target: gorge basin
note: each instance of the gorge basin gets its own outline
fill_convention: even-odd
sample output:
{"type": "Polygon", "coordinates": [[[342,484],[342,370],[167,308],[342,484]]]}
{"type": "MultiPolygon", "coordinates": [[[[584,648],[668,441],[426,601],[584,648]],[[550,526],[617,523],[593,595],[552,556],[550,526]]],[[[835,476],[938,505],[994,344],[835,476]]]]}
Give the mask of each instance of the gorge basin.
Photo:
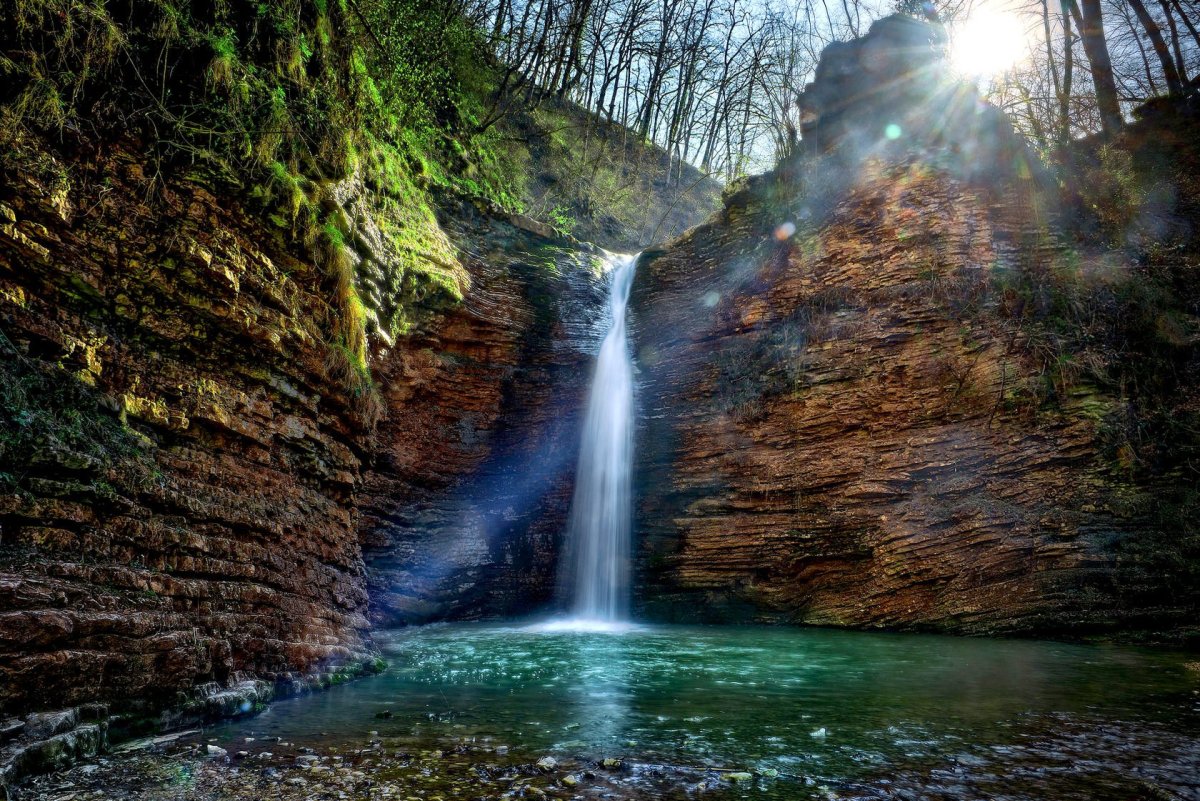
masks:
{"type": "Polygon", "coordinates": [[[622,780],[633,799],[646,775],[685,769],[690,787],[707,774],[720,794],[761,798],[1196,798],[1200,779],[1200,674],[1187,655],[1121,647],[800,629],[632,626],[616,632],[591,632],[544,626],[450,624],[383,633],[379,642],[391,665],[382,675],[275,705],[262,715],[204,732],[232,751],[274,736],[301,748],[363,747],[375,730],[386,749],[435,749],[462,743],[507,748],[506,758],[625,759],[622,780]],[[753,774],[730,783],[724,771],[753,774]]]}

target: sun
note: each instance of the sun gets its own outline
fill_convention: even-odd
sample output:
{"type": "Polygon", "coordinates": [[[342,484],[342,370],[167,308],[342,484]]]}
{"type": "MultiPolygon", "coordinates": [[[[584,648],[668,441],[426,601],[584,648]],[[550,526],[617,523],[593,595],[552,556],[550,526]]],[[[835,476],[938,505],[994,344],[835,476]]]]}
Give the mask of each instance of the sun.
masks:
{"type": "Polygon", "coordinates": [[[1021,20],[1014,11],[991,7],[977,8],[967,19],[951,27],[950,61],[955,70],[965,76],[976,78],[989,78],[1000,74],[1014,66],[1028,54],[1027,35],[1021,20]]]}

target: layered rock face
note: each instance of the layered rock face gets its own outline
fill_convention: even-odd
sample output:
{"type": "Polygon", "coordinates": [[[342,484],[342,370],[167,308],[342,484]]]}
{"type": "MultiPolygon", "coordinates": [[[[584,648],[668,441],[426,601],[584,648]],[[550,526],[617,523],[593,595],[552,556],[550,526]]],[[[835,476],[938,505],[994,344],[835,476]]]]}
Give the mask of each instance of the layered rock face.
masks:
{"type": "Polygon", "coordinates": [[[634,293],[643,426],[638,438],[639,606],[657,619],[752,620],[982,632],[1083,631],[1114,624],[1168,626],[1186,622],[1188,611],[1118,602],[1120,577],[1114,544],[1138,535],[1151,524],[1123,502],[1132,491],[1112,477],[1099,457],[1098,428],[1119,402],[1084,386],[1074,386],[1051,408],[1040,389],[1054,380],[1037,355],[1038,343],[1011,313],[1041,272],[1067,268],[1036,176],[999,112],[980,108],[972,91],[947,86],[929,46],[937,32],[920,22],[892,20],[878,24],[866,40],[833,49],[804,97],[810,134],[832,119],[821,144],[730,196],[720,217],[643,260],[634,293]],[[877,93],[852,91],[873,74],[890,75],[889,89],[911,105],[871,105],[877,93]],[[1010,154],[985,174],[974,168],[978,152],[1010,154]],[[927,49],[913,58],[913,28],[927,49]]]}
{"type": "Polygon", "coordinates": [[[154,185],[133,157],[95,157],[69,165],[72,184],[47,185],[35,171],[5,176],[0,260],[8,404],[28,403],[30,430],[17,431],[0,506],[3,544],[0,691],[5,710],[19,711],[107,698],[168,700],[204,681],[225,682],[241,673],[280,680],[366,658],[366,596],[351,497],[362,460],[345,398],[331,392],[324,377],[324,349],[317,324],[328,314],[317,271],[273,244],[277,237],[197,183],[154,185]]]}
{"type": "Polygon", "coordinates": [[[368,411],[330,365],[331,279],[307,258],[286,247],[279,229],[194,178],[166,181],[146,175],[134,147],[64,156],[36,149],[0,188],[0,322],[6,428],[0,482],[0,713],[19,714],[100,700],[148,713],[182,703],[202,714],[239,712],[278,689],[289,691],[373,664],[368,628],[368,575],[377,623],[503,612],[550,597],[557,530],[569,497],[571,426],[582,396],[598,289],[593,257],[476,216],[461,232],[472,287],[461,304],[425,310],[406,339],[375,343],[373,367],[385,408],[368,411]],[[534,474],[528,464],[561,447],[564,461],[534,474]],[[241,699],[228,710],[223,688],[251,681],[241,699]],[[499,261],[500,246],[518,253],[499,261]],[[383,412],[376,428],[366,418],[383,412]]]}
{"type": "Polygon", "coordinates": [[[380,379],[388,408],[398,410],[382,423],[377,435],[378,449],[362,490],[360,530],[369,571],[372,622],[384,626],[451,618],[462,619],[520,614],[544,607],[553,600],[557,560],[571,496],[582,410],[594,355],[605,327],[600,255],[559,246],[507,224],[486,223],[461,213],[457,222],[447,221],[457,242],[470,242],[472,289],[462,306],[448,315],[433,333],[413,338],[402,355],[384,366],[380,379]]]}

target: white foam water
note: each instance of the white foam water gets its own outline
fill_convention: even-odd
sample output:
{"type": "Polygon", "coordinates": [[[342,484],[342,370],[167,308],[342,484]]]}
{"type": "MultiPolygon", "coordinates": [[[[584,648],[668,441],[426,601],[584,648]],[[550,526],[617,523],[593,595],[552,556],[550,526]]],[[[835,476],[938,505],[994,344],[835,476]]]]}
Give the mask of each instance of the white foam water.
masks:
{"type": "Polygon", "coordinates": [[[631,469],[633,453],[633,364],[627,337],[626,313],[637,256],[617,255],[610,256],[609,328],[601,346],[588,399],[566,542],[566,588],[570,602],[571,619],[562,621],[563,630],[610,630],[613,624],[626,620],[629,612],[629,565],[631,545],[631,469]]]}

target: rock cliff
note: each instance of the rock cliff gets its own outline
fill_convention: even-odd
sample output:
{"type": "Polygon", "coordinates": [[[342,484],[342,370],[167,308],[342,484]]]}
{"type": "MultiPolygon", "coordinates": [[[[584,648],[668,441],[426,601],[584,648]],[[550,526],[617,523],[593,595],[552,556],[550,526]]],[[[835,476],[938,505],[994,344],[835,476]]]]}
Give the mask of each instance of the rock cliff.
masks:
{"type": "Polygon", "coordinates": [[[372,622],[384,626],[450,618],[469,619],[528,613],[552,601],[560,541],[569,507],[579,436],[579,422],[592,360],[603,332],[604,288],[599,276],[600,256],[589,249],[577,251],[513,228],[461,213],[447,223],[456,241],[470,243],[472,288],[461,307],[447,314],[431,332],[411,338],[401,356],[383,365],[380,380],[389,415],[376,434],[378,446],[360,498],[360,532],[369,570],[372,622]]]}
{"type": "Polygon", "coordinates": [[[4,558],[2,640],[10,656],[0,669],[6,711],[105,698],[169,698],[201,681],[226,681],[240,672],[273,679],[358,661],[367,654],[363,562],[356,546],[352,497],[362,460],[345,394],[331,396],[324,377],[324,346],[314,323],[327,314],[315,269],[275,246],[270,232],[196,182],[152,188],[136,158],[119,154],[68,164],[72,185],[49,186],[33,171],[6,175],[0,253],[8,411],[16,410],[0,512],[4,558]]]}
{"type": "MultiPolygon", "coordinates": [[[[101,726],[116,712],[128,726],[167,707],[192,718],[243,712],[275,694],[328,683],[374,667],[369,625],[520,611],[546,601],[552,591],[554,554],[568,496],[576,419],[600,302],[596,255],[464,208],[444,221],[462,247],[466,292],[461,304],[430,299],[409,309],[411,331],[393,342],[375,331],[370,338],[377,399],[364,398],[362,385],[344,382],[328,342],[335,292],[326,273],[261,214],[193,175],[162,180],[144,175],[134,143],[102,151],[60,151],[41,143],[10,162],[0,193],[0,345],[3,352],[3,462],[0,472],[0,714],[69,707],[75,725],[101,726]],[[113,708],[80,708],[100,700],[113,708]]],[[[27,720],[3,739],[65,735],[27,720]]],[[[367,281],[359,289],[367,305],[399,302],[367,281]]],[[[356,281],[372,278],[371,264],[361,263],[356,281]]],[[[96,748],[90,733],[79,747],[96,748]]]]}
{"type": "Polygon", "coordinates": [[[1178,522],[1167,522],[1103,452],[1114,422],[1130,404],[1129,396],[1055,369],[1071,357],[1052,348],[1045,324],[1025,313],[1057,292],[1062,276],[1118,284],[1115,254],[1082,250],[1069,242],[1056,199],[1002,114],[949,78],[937,55],[938,29],[911,19],[889,18],[856,43],[831,46],[801,100],[805,136],[798,156],[732,192],[718,217],[644,259],[634,293],[643,426],[638,438],[638,592],[643,613],[662,620],[753,620],[970,632],[1086,632],[1112,627],[1166,629],[1188,625],[1196,598],[1171,590],[1179,574],[1137,578],[1137,542],[1186,540],[1178,522]]]}

